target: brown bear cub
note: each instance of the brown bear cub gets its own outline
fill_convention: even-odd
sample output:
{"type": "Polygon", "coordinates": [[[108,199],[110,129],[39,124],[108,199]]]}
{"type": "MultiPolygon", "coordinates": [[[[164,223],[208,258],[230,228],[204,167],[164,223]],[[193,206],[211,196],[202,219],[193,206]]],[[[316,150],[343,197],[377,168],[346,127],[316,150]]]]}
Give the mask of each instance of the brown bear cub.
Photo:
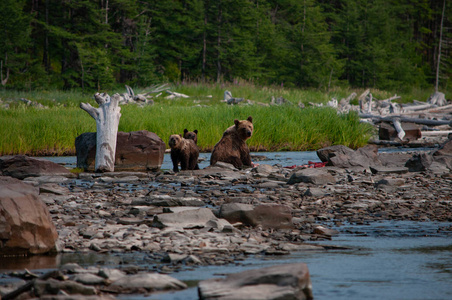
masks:
{"type": "Polygon", "coordinates": [[[233,165],[237,168],[250,167],[253,165],[251,161],[250,152],[246,142],[252,135],[253,129],[252,117],[250,116],[245,120],[234,120],[234,125],[230,127],[224,132],[222,137],[219,142],[215,145],[211,155],[210,165],[214,165],[218,161],[229,163],[233,165]]]}
{"type": "Polygon", "coordinates": [[[173,164],[173,172],[179,172],[178,166],[179,162],[181,166],[181,170],[194,170],[199,169],[198,162],[199,153],[199,149],[193,140],[183,138],[182,135],[171,135],[169,139],[169,145],[171,149],[171,157],[173,164]]]}
{"type": "Polygon", "coordinates": [[[194,140],[195,144],[197,144],[197,140],[198,140],[197,136],[198,134],[198,130],[190,131],[189,131],[186,129],[184,129],[184,133],[183,137],[186,139],[189,139],[194,140]]]}

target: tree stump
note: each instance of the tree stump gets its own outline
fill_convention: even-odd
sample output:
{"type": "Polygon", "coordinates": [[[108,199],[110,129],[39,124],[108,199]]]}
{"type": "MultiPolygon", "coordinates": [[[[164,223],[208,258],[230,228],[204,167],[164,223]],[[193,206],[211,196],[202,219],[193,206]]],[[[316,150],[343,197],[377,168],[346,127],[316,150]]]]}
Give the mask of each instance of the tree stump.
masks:
{"type": "Polygon", "coordinates": [[[94,96],[95,100],[99,105],[98,109],[93,107],[88,103],[81,103],[80,107],[96,120],[97,129],[96,138],[95,172],[110,172],[114,171],[115,156],[119,121],[121,116],[119,104],[120,96],[119,94],[114,94],[112,98],[107,94],[103,93],[102,94],[96,93],[94,96]]]}

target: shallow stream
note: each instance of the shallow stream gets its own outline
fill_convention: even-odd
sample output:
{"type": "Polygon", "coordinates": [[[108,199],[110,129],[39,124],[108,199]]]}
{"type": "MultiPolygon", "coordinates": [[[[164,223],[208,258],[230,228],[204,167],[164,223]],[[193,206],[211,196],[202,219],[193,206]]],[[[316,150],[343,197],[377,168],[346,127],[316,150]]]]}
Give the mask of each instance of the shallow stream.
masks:
{"type": "MultiPolygon", "coordinates": [[[[287,263],[305,262],[310,271],[315,299],[357,300],[366,299],[452,299],[452,223],[400,221],[385,221],[361,225],[348,224],[337,228],[341,233],[330,241],[322,241],[317,244],[339,246],[343,250],[308,251],[298,252],[285,256],[251,256],[234,264],[219,266],[204,266],[184,269],[169,275],[186,282],[192,287],[180,292],[155,294],[146,297],[141,295],[118,297],[122,299],[147,299],[151,300],[198,299],[196,283],[201,280],[217,277],[246,270],[287,263]]],[[[88,253],[90,254],[64,254],[53,257],[36,257],[0,259],[0,273],[15,270],[20,271],[24,269],[46,271],[68,262],[76,262],[85,267],[95,265],[115,268],[130,265],[144,266],[151,271],[156,263],[145,253],[107,254],[88,253]]],[[[264,160],[254,162],[269,164],[279,164],[283,166],[300,165],[319,160],[315,152],[280,152],[276,153],[252,153],[261,156],[265,156],[264,160]]],[[[53,157],[52,161],[71,167],[75,167],[75,157],[53,157]]],[[[207,167],[210,154],[201,153],[201,168],[207,167]]],[[[162,169],[171,169],[171,160],[166,154],[162,169]]],[[[5,281],[7,277],[0,274],[0,282],[5,281]]]]}
{"type": "MultiPolygon", "coordinates": [[[[221,276],[242,271],[281,264],[303,262],[308,265],[313,286],[314,298],[318,300],[325,299],[358,299],[433,299],[440,300],[452,298],[452,223],[399,221],[384,221],[363,225],[345,225],[337,228],[342,232],[330,241],[322,241],[317,244],[340,246],[343,250],[332,250],[296,252],[286,256],[251,256],[234,264],[219,266],[204,266],[192,268],[170,274],[171,276],[186,282],[191,288],[182,291],[145,296],[141,295],[123,295],[120,299],[176,300],[198,299],[196,285],[198,281],[221,276]]],[[[64,254],[53,257],[34,257],[3,260],[0,264],[0,273],[15,270],[21,271],[25,268],[34,271],[47,271],[69,262],[76,262],[85,267],[96,265],[114,268],[135,265],[152,270],[156,263],[144,253],[106,254],[88,253],[90,254],[64,254]]],[[[6,279],[0,275],[0,283],[6,279]]]]}

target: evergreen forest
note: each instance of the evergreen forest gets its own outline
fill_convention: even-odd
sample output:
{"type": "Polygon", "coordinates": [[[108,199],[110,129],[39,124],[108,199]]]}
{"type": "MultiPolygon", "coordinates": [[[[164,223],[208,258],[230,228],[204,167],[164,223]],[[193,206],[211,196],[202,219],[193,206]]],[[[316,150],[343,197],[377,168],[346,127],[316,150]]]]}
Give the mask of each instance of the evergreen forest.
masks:
{"type": "Polygon", "coordinates": [[[158,82],[232,82],[243,79],[255,84],[327,90],[335,86],[397,90],[412,87],[450,89],[452,70],[452,3],[443,0],[171,0],[0,0],[0,73],[2,88],[20,90],[75,89],[87,92],[110,89],[127,84],[132,86],[145,87],[158,82]]]}

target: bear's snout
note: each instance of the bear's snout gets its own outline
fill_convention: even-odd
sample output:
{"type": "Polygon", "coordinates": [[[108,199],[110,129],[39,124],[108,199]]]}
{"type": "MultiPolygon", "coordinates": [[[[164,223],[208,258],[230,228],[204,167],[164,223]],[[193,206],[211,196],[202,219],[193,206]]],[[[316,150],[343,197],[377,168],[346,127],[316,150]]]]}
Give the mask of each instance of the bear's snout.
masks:
{"type": "Polygon", "coordinates": [[[248,130],[246,133],[248,137],[251,137],[252,133],[252,131],[248,130]]]}

